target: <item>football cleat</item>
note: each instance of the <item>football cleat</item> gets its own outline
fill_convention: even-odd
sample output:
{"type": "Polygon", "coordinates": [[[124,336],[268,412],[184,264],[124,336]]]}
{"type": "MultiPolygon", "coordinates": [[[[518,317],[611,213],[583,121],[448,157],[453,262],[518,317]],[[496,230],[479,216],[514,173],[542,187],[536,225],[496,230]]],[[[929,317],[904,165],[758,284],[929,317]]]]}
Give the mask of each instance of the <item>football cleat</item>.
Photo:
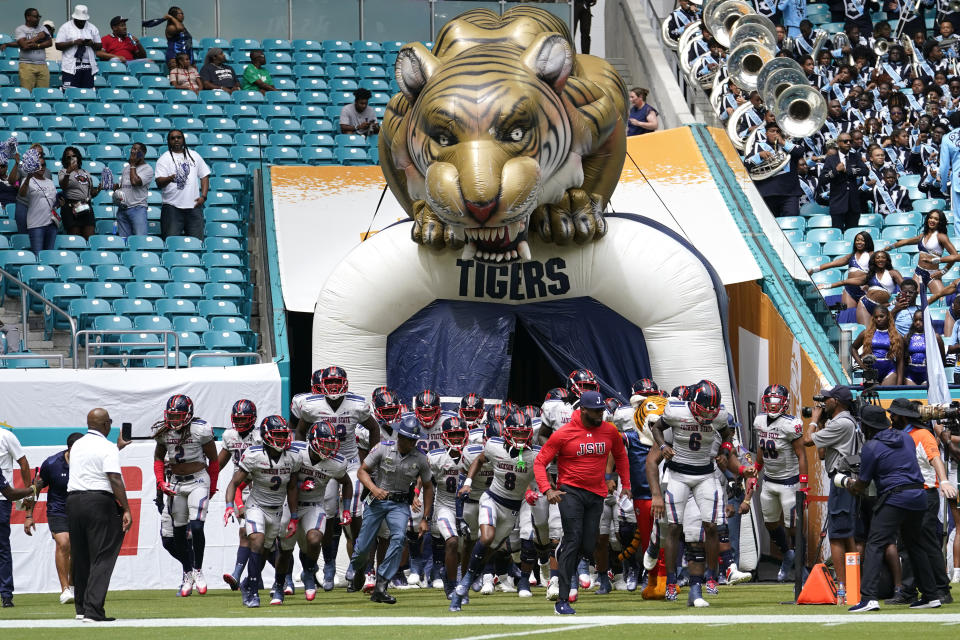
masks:
{"type": "Polygon", "coordinates": [[[669,584],[666,586],[666,590],[664,598],[669,601],[676,601],[678,596],[678,586],[675,584],[669,584]]]}
{"type": "Polygon", "coordinates": [[[179,594],[182,597],[187,597],[191,595],[194,585],[193,571],[190,572],[184,572],[179,594]]]}
{"type": "Polygon", "coordinates": [[[569,602],[565,601],[557,601],[555,604],[555,615],[573,615],[577,612],[571,607],[569,602]]]}
{"type": "Polygon", "coordinates": [[[304,587],[305,598],[307,601],[311,601],[315,600],[317,587],[315,578],[312,572],[305,570],[301,572],[301,577],[304,587]]]}
{"type": "Polygon", "coordinates": [[[500,576],[496,586],[497,590],[506,593],[513,593],[518,592],[514,582],[513,578],[507,575],[500,576]]]}
{"type": "Polygon", "coordinates": [[[249,608],[258,608],[260,605],[260,600],[258,590],[250,585],[248,580],[244,580],[240,587],[242,597],[242,601],[245,606],[249,608]]]}
{"type": "Polygon", "coordinates": [[[578,597],[578,589],[575,587],[571,587],[568,596],[568,601],[572,603],[577,601],[578,597]]]}
{"type": "Polygon", "coordinates": [[[285,577],[284,588],[284,595],[295,595],[295,588],[291,573],[285,577]]]}
{"type": "Polygon", "coordinates": [[[284,594],[282,585],[275,583],[271,590],[271,598],[270,605],[282,605],[284,600],[284,594]]]}
{"type": "Polygon", "coordinates": [[[492,574],[484,574],[483,579],[483,583],[480,592],[483,595],[489,595],[493,593],[495,589],[494,581],[492,574]]]}
{"type": "Polygon", "coordinates": [[[435,589],[444,589],[444,581],[440,578],[436,578],[431,582],[431,587],[435,589]]]}
{"type": "Polygon", "coordinates": [[[627,591],[626,573],[630,573],[628,571],[624,574],[616,574],[614,577],[613,588],[618,591],[627,591]]]}
{"type": "Polygon", "coordinates": [[[239,582],[237,577],[231,573],[224,573],[222,577],[225,583],[229,586],[232,591],[237,591],[239,588],[239,582]]]}
{"type": "Polygon", "coordinates": [[[523,598],[528,598],[533,596],[532,591],[531,593],[529,578],[523,575],[518,582],[517,589],[518,597],[523,598]]]}
{"type": "Polygon", "coordinates": [[[194,585],[199,595],[204,595],[207,593],[208,587],[202,572],[200,569],[194,569],[193,575],[194,585]]]}
{"type": "Polygon", "coordinates": [[[687,606],[692,607],[701,608],[710,606],[708,602],[702,597],[701,583],[691,584],[687,606]]]}
{"type": "Polygon", "coordinates": [[[557,600],[559,592],[559,579],[556,575],[549,578],[549,582],[545,596],[548,601],[553,601],[557,600]]]}
{"type": "Polygon", "coordinates": [[[719,591],[718,585],[715,579],[708,579],[705,584],[706,591],[708,595],[718,595],[719,591]]]}
{"type": "Polygon", "coordinates": [[[458,593],[458,589],[455,589],[452,593],[450,599],[449,611],[453,612],[457,612],[461,611],[462,602],[463,596],[458,593]]]}
{"type": "Polygon", "coordinates": [[[638,571],[636,568],[632,568],[627,571],[624,579],[625,581],[625,587],[627,591],[631,592],[635,591],[638,587],[638,571]]]}
{"type": "Polygon", "coordinates": [[[336,564],[332,561],[324,565],[322,586],[323,590],[328,592],[333,590],[335,585],[334,580],[336,573],[336,564]]]}
{"type": "Polygon", "coordinates": [[[738,569],[735,563],[731,563],[728,567],[726,573],[726,578],[727,584],[732,585],[752,581],[752,574],[748,572],[743,572],[738,569]]]}
{"type": "Polygon", "coordinates": [[[609,577],[606,573],[600,573],[599,578],[599,586],[596,591],[596,594],[600,595],[604,595],[609,594],[612,590],[612,586],[609,577]]]}
{"type": "Polygon", "coordinates": [[[421,584],[421,577],[418,573],[412,572],[407,576],[407,587],[412,588],[420,588],[421,584]]]}
{"type": "Polygon", "coordinates": [[[479,577],[471,583],[470,588],[475,592],[479,592],[482,587],[482,579],[483,578],[479,577]]]}
{"type": "Polygon", "coordinates": [[[362,587],[362,591],[365,593],[371,593],[376,584],[376,572],[369,572],[365,574],[364,581],[362,587]]]}
{"type": "Polygon", "coordinates": [[[778,573],[777,580],[782,583],[787,581],[789,578],[790,571],[794,563],[795,555],[795,551],[791,549],[785,553],[780,567],[778,573]]]}

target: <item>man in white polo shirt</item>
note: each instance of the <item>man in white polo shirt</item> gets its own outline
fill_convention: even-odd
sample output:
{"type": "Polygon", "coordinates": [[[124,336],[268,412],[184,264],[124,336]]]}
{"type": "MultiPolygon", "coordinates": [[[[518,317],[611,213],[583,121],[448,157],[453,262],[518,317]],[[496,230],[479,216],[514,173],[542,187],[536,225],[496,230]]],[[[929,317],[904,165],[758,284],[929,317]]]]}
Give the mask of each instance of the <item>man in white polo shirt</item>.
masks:
{"type": "MultiPolygon", "coordinates": [[[[11,502],[0,496],[0,599],[4,608],[13,606],[13,595],[14,587],[12,558],[10,544],[10,520],[12,508],[11,502]]],[[[18,438],[8,429],[0,427],[0,473],[8,485],[13,485],[13,469],[19,467],[23,487],[31,484],[30,468],[18,438]]]]}
{"type": "Polygon", "coordinates": [[[210,169],[202,157],[195,151],[188,150],[182,130],[175,129],[168,132],[168,150],[158,158],[155,171],[155,182],[161,190],[162,201],[161,212],[161,236],[165,239],[171,236],[185,235],[203,239],[204,229],[203,207],[206,201],[209,185],[210,169]]]}
{"type": "Polygon", "coordinates": [[[72,554],[72,571],[75,587],[75,607],[77,618],[87,622],[111,621],[115,619],[105,615],[104,604],[111,577],[125,533],[131,527],[132,519],[122,478],[118,448],[106,438],[110,431],[112,422],[106,409],[98,408],[89,412],[87,418],[88,432],[75,443],[71,451],[70,474],[68,485],[67,514],[72,554]]]}

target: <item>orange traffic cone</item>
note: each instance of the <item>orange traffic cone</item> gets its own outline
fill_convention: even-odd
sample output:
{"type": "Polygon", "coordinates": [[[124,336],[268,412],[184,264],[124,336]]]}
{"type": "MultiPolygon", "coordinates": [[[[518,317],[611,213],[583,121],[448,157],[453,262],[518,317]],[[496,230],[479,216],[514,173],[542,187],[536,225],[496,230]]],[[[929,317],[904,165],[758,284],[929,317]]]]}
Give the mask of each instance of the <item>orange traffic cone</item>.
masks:
{"type": "Polygon", "coordinates": [[[797,600],[797,604],[837,604],[837,589],[833,580],[826,566],[822,563],[818,563],[812,569],[805,583],[797,600]]]}

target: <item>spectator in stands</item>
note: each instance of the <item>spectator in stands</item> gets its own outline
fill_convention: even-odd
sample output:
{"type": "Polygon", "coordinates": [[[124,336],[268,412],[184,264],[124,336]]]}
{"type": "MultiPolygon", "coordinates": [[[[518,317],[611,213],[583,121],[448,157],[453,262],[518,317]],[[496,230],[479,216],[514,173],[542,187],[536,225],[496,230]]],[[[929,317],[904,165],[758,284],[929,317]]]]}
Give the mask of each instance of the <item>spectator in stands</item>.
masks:
{"type": "Polygon", "coordinates": [[[207,198],[210,170],[202,157],[194,151],[188,150],[182,130],[171,130],[168,135],[168,150],[157,159],[155,184],[162,189],[161,226],[161,234],[164,239],[172,236],[185,235],[203,239],[203,206],[207,198]]]}
{"type": "Polygon", "coordinates": [[[906,334],[909,330],[913,315],[920,307],[916,305],[919,289],[919,287],[916,281],[912,279],[904,279],[900,285],[900,291],[897,295],[891,309],[891,313],[894,319],[894,323],[898,331],[902,335],[906,334]]]}
{"type": "Polygon", "coordinates": [[[132,35],[128,35],[127,26],[128,17],[116,16],[110,22],[112,33],[107,35],[102,38],[103,49],[97,53],[98,58],[106,60],[121,59],[126,63],[132,61],[146,58],[146,51],[138,39],[132,35]]]}
{"type": "Polygon", "coordinates": [[[645,88],[635,87],[629,91],[629,99],[632,105],[628,115],[627,135],[630,136],[644,134],[657,130],[659,126],[658,119],[658,112],[650,105],[646,101],[649,91],[645,88]]]}
{"type": "Polygon", "coordinates": [[[874,310],[865,330],[859,334],[850,347],[850,354],[858,366],[863,367],[863,356],[872,355],[876,358],[875,367],[879,383],[884,386],[897,384],[899,362],[903,353],[903,339],[892,322],[889,310],[884,306],[878,305],[874,310]]]}
{"type": "Polygon", "coordinates": [[[927,213],[917,236],[901,239],[885,248],[888,251],[892,249],[915,244],[918,248],[918,260],[914,279],[927,286],[932,294],[939,293],[943,288],[942,277],[953,265],[948,262],[941,270],[939,266],[940,258],[945,254],[953,256],[958,254],[948,236],[946,215],[940,210],[934,209],[927,213]]]}
{"type": "MultiPolygon", "coordinates": [[[[19,186],[21,186],[24,173],[18,166],[17,172],[21,181],[18,185],[18,191],[16,200],[15,215],[15,221],[18,234],[28,234],[27,222],[28,200],[25,194],[21,195],[19,191],[19,186]]],[[[31,145],[30,149],[36,149],[42,158],[44,154],[42,145],[36,143],[31,145]]],[[[50,178],[50,171],[44,166],[44,174],[46,178],[50,178]]]]}
{"type": "Polygon", "coordinates": [[[779,0],[777,7],[782,14],[783,25],[787,30],[787,35],[789,38],[796,39],[801,35],[800,24],[804,20],[806,13],[806,0],[779,0]]]}
{"type": "Polygon", "coordinates": [[[873,211],[884,216],[905,211],[908,207],[907,191],[897,183],[897,172],[892,168],[882,169],[882,181],[875,184],[870,191],[873,204],[873,211]]]}
{"type": "Polygon", "coordinates": [[[763,135],[754,136],[755,143],[746,152],[745,160],[749,169],[753,174],[765,167],[771,172],[770,177],[754,183],[770,211],[777,217],[799,215],[799,200],[803,194],[797,175],[797,163],[803,158],[803,148],[789,140],[783,140],[779,126],[775,121],[765,125],[763,135]],[[786,165],[779,169],[775,169],[779,158],[784,156],[789,158],[786,165]]]}
{"type": "MultiPolygon", "coordinates": [[[[927,371],[926,348],[923,313],[920,309],[913,313],[911,327],[904,337],[903,345],[904,351],[898,365],[898,385],[922,385],[927,383],[928,379],[927,371]]],[[[942,338],[937,334],[937,340],[942,361],[945,353],[942,338]]]]}
{"type": "Polygon", "coordinates": [[[242,76],[241,90],[258,90],[263,94],[269,91],[275,91],[276,89],[273,85],[273,80],[271,75],[265,67],[266,59],[263,51],[258,49],[250,52],[249,57],[252,63],[247,65],[242,76]]]}
{"type": "Polygon", "coordinates": [[[26,23],[15,28],[14,38],[19,49],[19,72],[20,86],[31,91],[35,87],[49,87],[50,75],[46,63],[45,49],[52,41],[49,32],[39,24],[41,15],[36,8],[27,8],[24,14],[26,23]]]}
{"type": "Polygon", "coordinates": [[[844,289],[842,300],[848,309],[856,307],[860,299],[864,294],[862,282],[866,282],[866,273],[868,272],[870,259],[874,250],[874,240],[869,232],[861,231],[855,235],[853,242],[853,251],[844,256],[838,257],[834,260],[809,269],[807,273],[811,274],[838,267],[848,266],[847,279],[843,285],[844,289]]]}
{"type": "Polygon", "coordinates": [[[358,88],[353,93],[355,99],[353,103],[344,106],[341,111],[340,120],[340,129],[342,134],[377,135],[380,129],[375,112],[368,104],[372,94],[368,89],[358,88]]]}
{"type": "Polygon", "coordinates": [[[62,167],[59,172],[58,179],[59,185],[63,192],[66,203],[61,210],[61,216],[65,231],[71,235],[80,235],[87,239],[95,233],[95,219],[91,201],[100,193],[100,186],[94,187],[91,175],[82,168],[83,157],[81,151],[77,147],[69,146],[64,149],[61,161],[62,167]]]}
{"type": "Polygon", "coordinates": [[[950,338],[948,342],[951,346],[947,353],[955,353],[960,352],[960,336],[956,335],[960,326],[960,296],[956,296],[957,280],[945,287],[941,292],[940,296],[933,296],[927,301],[931,304],[935,297],[945,297],[950,295],[954,296],[945,316],[942,334],[945,338],[950,338]],[[956,349],[952,349],[955,345],[956,349]]]}
{"type": "Polygon", "coordinates": [[[232,67],[226,64],[226,57],[221,48],[213,47],[207,51],[203,66],[200,70],[200,79],[203,90],[221,90],[231,93],[239,88],[239,81],[232,67]]]}
{"type": "Polygon", "coordinates": [[[807,204],[815,202],[815,195],[817,190],[818,182],[815,170],[810,168],[810,163],[806,159],[802,158],[797,162],[797,176],[799,185],[803,194],[800,198],[800,208],[807,204]]]}
{"type": "Polygon", "coordinates": [[[45,55],[47,61],[61,62],[62,58],[62,52],[56,47],[55,40],[55,32],[56,26],[54,22],[50,20],[46,20],[41,25],[47,30],[51,37],[49,43],[45,49],[45,55]]]}
{"type": "Polygon", "coordinates": [[[134,235],[147,235],[147,200],[149,189],[149,185],[154,179],[155,173],[153,169],[145,160],[146,148],[144,144],[138,142],[131,145],[128,162],[123,168],[119,181],[113,193],[113,201],[117,206],[117,229],[120,236],[125,238],[134,235]]]}
{"type": "Polygon", "coordinates": [[[56,46],[63,54],[61,65],[61,80],[63,88],[94,88],[94,76],[98,70],[95,53],[102,48],[99,31],[89,20],[89,12],[86,5],[79,4],[74,7],[71,20],[61,25],[56,40],[56,46]]]}
{"type": "Polygon", "coordinates": [[[169,69],[176,65],[176,56],[181,53],[187,53],[190,64],[194,63],[193,45],[192,37],[184,24],[184,12],[178,6],[171,6],[164,18],[167,22],[165,29],[167,41],[166,61],[169,69]]]}
{"type": "Polygon", "coordinates": [[[188,55],[185,53],[179,53],[176,57],[176,64],[171,68],[168,76],[171,86],[177,89],[191,90],[198,94],[201,89],[201,83],[200,76],[197,70],[190,62],[188,55]]]}
{"type": "Polygon", "coordinates": [[[0,163],[0,207],[4,207],[8,204],[16,202],[19,183],[19,163],[20,157],[19,153],[14,156],[14,162],[12,168],[8,168],[8,162],[0,163]]]}
{"type": "Polygon", "coordinates": [[[573,35],[575,35],[579,27],[581,45],[579,53],[590,54],[591,39],[590,34],[592,19],[592,15],[590,8],[596,4],[597,0],[574,0],[574,14],[573,35]]]}
{"type": "Polygon", "coordinates": [[[59,217],[56,213],[58,199],[56,187],[46,172],[45,161],[41,153],[39,170],[23,176],[19,190],[19,195],[26,200],[27,206],[25,223],[32,251],[37,255],[41,250],[54,249],[59,217]]]}
{"type": "Polygon", "coordinates": [[[833,226],[843,231],[858,224],[862,209],[857,182],[858,178],[867,175],[867,170],[858,154],[850,152],[851,137],[848,132],[843,132],[837,137],[838,153],[825,159],[821,178],[830,184],[830,213],[833,226]]]}

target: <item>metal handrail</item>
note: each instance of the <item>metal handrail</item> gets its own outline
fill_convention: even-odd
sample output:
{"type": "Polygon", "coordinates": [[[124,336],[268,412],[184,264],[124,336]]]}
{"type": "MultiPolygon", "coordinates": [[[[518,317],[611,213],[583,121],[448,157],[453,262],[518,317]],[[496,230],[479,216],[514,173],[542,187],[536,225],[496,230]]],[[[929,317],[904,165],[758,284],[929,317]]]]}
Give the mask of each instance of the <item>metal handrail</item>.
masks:
{"type": "Polygon", "coordinates": [[[60,368],[63,368],[63,364],[64,358],[63,354],[58,353],[46,355],[42,354],[26,353],[8,353],[6,354],[0,354],[0,361],[16,359],[45,360],[58,360],[60,368]]]}
{"type": "Polygon", "coordinates": [[[20,286],[21,292],[22,344],[24,350],[28,349],[29,337],[29,329],[27,320],[29,307],[27,303],[27,292],[43,301],[46,307],[66,318],[70,325],[71,336],[75,343],[77,331],[76,320],[65,311],[53,303],[35,290],[28,286],[21,280],[0,266],[0,274],[4,277],[9,278],[15,282],[20,286]]]}
{"type": "Polygon", "coordinates": [[[245,358],[252,357],[256,358],[256,364],[262,364],[262,357],[260,353],[256,352],[224,352],[216,352],[212,353],[208,352],[196,352],[191,354],[188,358],[188,367],[192,367],[194,358],[228,357],[231,358],[245,358]]]}
{"type": "MultiPolygon", "coordinates": [[[[88,339],[84,341],[84,368],[89,368],[90,362],[131,359],[146,360],[164,358],[164,368],[170,368],[169,363],[170,347],[166,336],[173,335],[173,351],[175,359],[174,368],[179,368],[179,336],[177,332],[172,330],[148,329],[106,329],[104,330],[83,330],[76,333],[73,344],[74,353],[78,355],[79,337],[95,335],[148,334],[155,334],[165,336],[162,344],[155,345],[158,350],[162,347],[164,351],[164,355],[132,354],[90,354],[90,345],[95,345],[97,349],[105,347],[135,347],[137,343],[113,342],[92,342],[88,339]]],[[[74,368],[79,369],[79,357],[74,357],[74,368]]],[[[144,344],[143,348],[155,346],[144,344]]]]}

